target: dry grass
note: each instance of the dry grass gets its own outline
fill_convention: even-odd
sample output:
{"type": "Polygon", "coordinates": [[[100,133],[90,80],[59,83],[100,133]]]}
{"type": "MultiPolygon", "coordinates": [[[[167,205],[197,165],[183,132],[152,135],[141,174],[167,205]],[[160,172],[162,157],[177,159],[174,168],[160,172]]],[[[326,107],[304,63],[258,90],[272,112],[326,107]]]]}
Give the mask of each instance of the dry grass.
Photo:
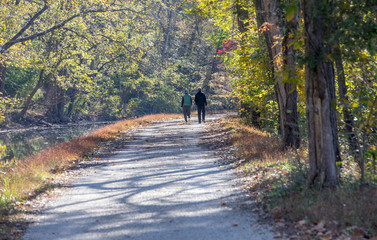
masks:
{"type": "Polygon", "coordinates": [[[79,137],[68,142],[49,147],[40,153],[23,160],[16,160],[12,162],[4,163],[0,167],[1,180],[0,185],[0,216],[6,216],[13,207],[11,206],[17,201],[21,201],[48,184],[48,179],[52,177],[56,172],[75,166],[81,160],[90,156],[102,143],[116,139],[121,134],[132,128],[152,122],[164,120],[170,118],[175,118],[179,115],[173,114],[160,114],[156,115],[150,115],[135,119],[120,121],[97,130],[90,135],[79,137]]]}
{"type": "Polygon", "coordinates": [[[222,120],[221,125],[230,135],[228,142],[236,150],[235,154],[242,159],[237,162],[239,172],[246,181],[244,187],[252,191],[256,197],[266,208],[275,219],[281,224],[281,219],[289,220],[307,239],[348,239],[344,232],[348,232],[348,237],[356,237],[353,239],[362,239],[377,235],[377,190],[376,186],[360,186],[357,181],[357,172],[351,168],[343,169],[343,175],[347,175],[350,179],[344,179],[336,190],[312,188],[307,188],[306,181],[308,168],[307,159],[307,149],[301,149],[297,151],[283,150],[280,140],[276,137],[248,126],[241,119],[233,117],[222,120]]]}
{"type": "Polygon", "coordinates": [[[269,191],[281,185],[288,190],[287,185],[291,178],[292,173],[297,171],[298,166],[304,168],[301,163],[301,159],[305,158],[306,152],[302,150],[296,151],[285,150],[282,143],[278,137],[249,126],[245,124],[242,120],[238,118],[231,117],[223,120],[222,121],[223,128],[232,133],[229,141],[237,150],[236,155],[241,158],[238,169],[243,175],[247,175],[250,180],[245,187],[249,187],[262,192],[271,192],[269,191]]]}

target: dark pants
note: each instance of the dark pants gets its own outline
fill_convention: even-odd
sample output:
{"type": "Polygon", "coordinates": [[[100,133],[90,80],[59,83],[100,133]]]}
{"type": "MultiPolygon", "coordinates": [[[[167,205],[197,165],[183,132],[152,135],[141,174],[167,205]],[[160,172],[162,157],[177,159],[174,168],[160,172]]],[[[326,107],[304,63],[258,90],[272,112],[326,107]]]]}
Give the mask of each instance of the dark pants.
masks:
{"type": "Polygon", "coordinates": [[[187,116],[190,120],[190,114],[191,106],[183,106],[183,110],[184,116],[185,121],[187,122],[187,116]]]}
{"type": "Polygon", "coordinates": [[[205,121],[205,106],[198,106],[200,105],[197,106],[198,110],[198,120],[200,124],[202,120],[205,121]]]}

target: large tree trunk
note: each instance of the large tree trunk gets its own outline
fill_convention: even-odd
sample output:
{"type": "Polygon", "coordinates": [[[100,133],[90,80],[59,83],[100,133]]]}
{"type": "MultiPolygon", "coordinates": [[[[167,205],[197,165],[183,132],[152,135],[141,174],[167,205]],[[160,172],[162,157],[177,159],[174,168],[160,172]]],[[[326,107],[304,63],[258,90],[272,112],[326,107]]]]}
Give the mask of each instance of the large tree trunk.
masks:
{"type": "Polygon", "coordinates": [[[49,122],[58,123],[67,121],[67,119],[64,114],[64,91],[61,87],[57,86],[54,84],[50,84],[49,88],[50,89],[46,90],[50,92],[46,95],[46,102],[48,105],[48,109],[45,115],[46,117],[49,122]]]}
{"type": "Polygon", "coordinates": [[[268,49],[273,72],[276,82],[276,87],[275,87],[279,109],[281,132],[284,143],[286,147],[298,148],[300,145],[300,133],[298,123],[297,98],[297,92],[293,84],[285,83],[282,74],[276,75],[276,73],[286,69],[291,72],[291,78],[295,68],[295,57],[293,49],[291,45],[290,33],[297,27],[297,18],[294,18],[286,27],[285,34],[279,26],[282,19],[279,15],[279,11],[281,7],[279,0],[254,0],[258,23],[259,27],[264,27],[268,29],[264,33],[268,49]],[[283,34],[286,45],[283,52],[282,43],[278,42],[283,34]],[[283,61],[283,65],[279,64],[283,61]]]}
{"type": "MultiPolygon", "coordinates": [[[[68,121],[68,118],[64,115],[65,95],[65,90],[61,88],[58,84],[56,80],[54,81],[48,81],[44,86],[46,91],[45,100],[46,104],[48,108],[45,114],[46,117],[49,122],[59,123],[60,122],[64,122],[68,121]]],[[[66,70],[61,70],[59,75],[64,75],[65,71],[66,70]]]]}
{"type": "Polygon", "coordinates": [[[308,181],[308,185],[319,184],[322,186],[335,187],[337,186],[336,155],[337,147],[334,140],[334,127],[332,113],[332,104],[333,100],[332,96],[334,77],[333,64],[325,59],[326,53],[325,51],[324,36],[326,28],[323,15],[319,14],[322,6],[328,2],[319,0],[303,0],[303,10],[304,14],[306,38],[305,39],[305,48],[307,60],[305,71],[306,87],[306,106],[308,130],[310,171],[308,181]]]}

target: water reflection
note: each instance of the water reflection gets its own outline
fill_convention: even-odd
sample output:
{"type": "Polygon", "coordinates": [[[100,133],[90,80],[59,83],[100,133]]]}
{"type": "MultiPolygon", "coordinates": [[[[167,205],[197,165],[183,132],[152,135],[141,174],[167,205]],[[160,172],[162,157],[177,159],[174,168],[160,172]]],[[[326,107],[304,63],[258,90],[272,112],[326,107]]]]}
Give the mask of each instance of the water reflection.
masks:
{"type": "Polygon", "coordinates": [[[98,128],[109,123],[107,122],[102,122],[100,123],[91,123],[72,125],[61,126],[57,127],[39,128],[34,128],[25,130],[21,130],[4,132],[0,132],[0,148],[2,144],[5,146],[5,150],[2,155],[0,150],[0,161],[5,161],[13,159],[21,159],[54,144],[68,141],[76,137],[88,134],[98,128]]]}

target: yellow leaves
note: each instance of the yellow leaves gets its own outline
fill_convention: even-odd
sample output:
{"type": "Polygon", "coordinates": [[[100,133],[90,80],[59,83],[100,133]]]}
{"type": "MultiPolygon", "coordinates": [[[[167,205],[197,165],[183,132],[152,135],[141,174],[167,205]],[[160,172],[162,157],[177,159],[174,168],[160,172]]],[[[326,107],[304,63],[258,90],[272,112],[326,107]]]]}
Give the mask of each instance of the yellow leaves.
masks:
{"type": "Polygon", "coordinates": [[[6,150],[6,146],[4,145],[0,145],[0,157],[4,155],[6,150]]]}
{"type": "Polygon", "coordinates": [[[20,104],[22,99],[18,98],[2,97],[0,97],[0,122],[3,122],[5,119],[5,115],[7,111],[10,111],[14,109],[15,107],[19,107],[20,104]]]}
{"type": "Polygon", "coordinates": [[[359,103],[355,102],[352,104],[352,108],[357,108],[359,105],[359,103]]]}

